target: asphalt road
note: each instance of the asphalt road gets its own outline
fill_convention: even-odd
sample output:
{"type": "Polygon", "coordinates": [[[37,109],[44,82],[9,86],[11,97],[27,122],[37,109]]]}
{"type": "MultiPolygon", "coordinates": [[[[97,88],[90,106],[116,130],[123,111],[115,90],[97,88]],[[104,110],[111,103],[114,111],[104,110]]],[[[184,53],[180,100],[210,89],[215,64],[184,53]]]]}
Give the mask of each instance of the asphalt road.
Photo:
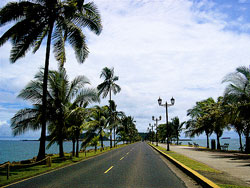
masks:
{"type": "Polygon", "coordinates": [[[185,186],[183,182],[174,174],[162,160],[159,155],[149,146],[144,142],[140,142],[118,149],[112,151],[99,156],[76,164],[56,171],[33,178],[10,186],[12,188],[51,188],[72,188],[87,187],[94,188],[98,187],[103,188],[121,188],[125,187],[138,188],[162,188],[160,187],[168,188],[184,188],[185,186]]]}

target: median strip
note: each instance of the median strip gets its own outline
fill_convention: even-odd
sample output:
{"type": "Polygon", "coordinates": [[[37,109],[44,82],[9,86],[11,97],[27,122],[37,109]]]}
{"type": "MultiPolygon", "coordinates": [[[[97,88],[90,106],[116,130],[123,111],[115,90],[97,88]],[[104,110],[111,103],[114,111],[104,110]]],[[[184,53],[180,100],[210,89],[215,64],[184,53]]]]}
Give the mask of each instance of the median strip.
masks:
{"type": "Polygon", "coordinates": [[[112,165],[109,169],[104,172],[104,174],[108,173],[113,167],[112,165]]]}

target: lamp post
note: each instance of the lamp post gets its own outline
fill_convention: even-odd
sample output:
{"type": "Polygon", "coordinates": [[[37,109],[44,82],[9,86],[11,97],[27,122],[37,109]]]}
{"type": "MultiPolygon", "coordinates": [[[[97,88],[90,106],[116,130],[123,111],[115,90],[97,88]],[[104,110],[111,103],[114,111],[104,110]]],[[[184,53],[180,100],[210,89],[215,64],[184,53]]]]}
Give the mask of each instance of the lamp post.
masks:
{"type": "Polygon", "coordinates": [[[150,124],[152,123],[149,123],[149,127],[151,128],[152,132],[151,131],[152,138],[151,141],[153,145],[153,127],[155,126],[150,124]]]}
{"type": "Polygon", "coordinates": [[[165,104],[162,104],[162,100],[159,96],[158,102],[159,106],[162,106],[166,108],[166,121],[167,135],[167,151],[171,150],[169,148],[169,136],[170,136],[168,132],[169,131],[168,120],[168,108],[169,106],[173,106],[175,102],[175,99],[172,97],[170,101],[171,101],[171,104],[168,104],[166,100],[165,104]]]}
{"type": "Polygon", "coordinates": [[[152,120],[157,122],[156,123],[155,125],[156,127],[156,146],[158,146],[158,137],[157,139],[158,129],[157,131],[158,121],[162,120],[161,119],[161,116],[158,117],[160,118],[154,118],[156,117],[152,116],[152,120]]]}

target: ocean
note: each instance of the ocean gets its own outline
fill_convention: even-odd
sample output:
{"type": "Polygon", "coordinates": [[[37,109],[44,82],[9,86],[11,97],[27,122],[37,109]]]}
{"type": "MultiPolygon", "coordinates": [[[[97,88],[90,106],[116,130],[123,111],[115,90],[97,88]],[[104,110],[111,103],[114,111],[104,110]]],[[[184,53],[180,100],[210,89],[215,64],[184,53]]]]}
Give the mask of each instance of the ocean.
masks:
{"type": "MultiPolygon", "coordinates": [[[[223,145],[224,143],[228,143],[229,145],[228,150],[239,150],[240,146],[239,139],[220,139],[220,144],[223,145]]],[[[180,141],[182,145],[188,145],[188,142],[192,143],[196,142],[195,143],[199,144],[199,146],[201,146],[206,147],[207,145],[207,140],[205,139],[190,139],[193,141],[180,141]]],[[[244,147],[245,142],[245,138],[242,138],[242,144],[244,147]]],[[[209,145],[211,148],[211,139],[209,139],[209,145]]],[[[215,141],[216,143],[216,138],[215,141]]]]}
{"type": "MultiPolygon", "coordinates": [[[[0,164],[9,161],[9,162],[18,161],[30,159],[36,156],[37,156],[39,148],[39,141],[27,141],[7,140],[0,140],[0,164]]],[[[58,154],[59,152],[59,148],[57,144],[54,144],[48,149],[46,151],[47,154],[58,154]]],[[[65,141],[64,144],[64,152],[68,153],[73,151],[72,150],[72,142],[70,141],[65,141]]],[[[104,146],[108,146],[110,145],[110,141],[104,141],[104,146]]],[[[86,149],[92,149],[95,147],[89,147],[86,149]]],[[[50,142],[46,142],[46,146],[48,143],[50,142]]]]}
{"type": "MultiPolygon", "coordinates": [[[[12,162],[15,161],[19,161],[33,158],[33,157],[37,156],[39,147],[39,141],[27,141],[7,140],[0,140],[0,164],[8,161],[12,162]]],[[[221,144],[228,143],[229,143],[229,145],[228,149],[231,150],[239,150],[240,145],[239,144],[239,139],[222,139],[220,140],[221,144]]],[[[188,142],[200,144],[198,145],[206,147],[206,139],[192,139],[192,141],[181,141],[183,145],[188,145],[188,142]]],[[[59,148],[57,144],[53,144],[46,152],[48,154],[58,154],[59,152],[59,148]]],[[[72,152],[72,142],[68,141],[64,141],[64,152],[72,152]]],[[[109,146],[111,142],[107,141],[103,141],[105,146],[109,146]]],[[[244,147],[245,141],[244,137],[242,141],[244,147]]],[[[88,149],[92,149],[95,147],[88,147],[88,149]]],[[[211,147],[211,138],[209,141],[211,147]]]]}

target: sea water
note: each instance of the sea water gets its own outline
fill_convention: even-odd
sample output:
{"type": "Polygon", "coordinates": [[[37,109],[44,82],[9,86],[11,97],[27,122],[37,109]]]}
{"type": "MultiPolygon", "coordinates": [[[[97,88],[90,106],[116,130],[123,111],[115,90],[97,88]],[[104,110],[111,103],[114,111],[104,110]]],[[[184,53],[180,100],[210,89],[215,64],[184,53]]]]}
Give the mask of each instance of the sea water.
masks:
{"type": "MultiPolygon", "coordinates": [[[[224,143],[228,143],[229,144],[228,149],[229,150],[240,150],[240,146],[239,139],[220,139],[220,144],[223,145],[224,143]]],[[[200,146],[207,147],[207,140],[205,139],[191,139],[191,141],[178,141],[183,145],[188,145],[188,143],[193,143],[191,144],[195,143],[199,145],[200,146]]],[[[245,138],[242,138],[242,145],[244,148],[245,142],[245,138]]],[[[211,148],[211,139],[209,139],[209,145],[211,148]]],[[[216,138],[215,141],[216,142],[217,142],[216,138]]]]}
{"type": "MultiPolygon", "coordinates": [[[[39,149],[39,141],[26,141],[8,140],[0,140],[0,164],[8,161],[10,162],[31,159],[36,156],[37,156],[39,149]]],[[[53,144],[49,149],[46,149],[46,153],[49,154],[58,154],[59,152],[59,147],[57,144],[53,144]]],[[[66,153],[72,152],[72,142],[70,141],[65,141],[63,145],[64,147],[64,152],[68,152],[66,153]]],[[[106,146],[110,146],[110,141],[104,141],[104,145],[106,146]]],[[[86,149],[92,149],[95,147],[89,147],[86,149]]],[[[46,142],[46,146],[47,146],[49,142],[46,142]]]]}

